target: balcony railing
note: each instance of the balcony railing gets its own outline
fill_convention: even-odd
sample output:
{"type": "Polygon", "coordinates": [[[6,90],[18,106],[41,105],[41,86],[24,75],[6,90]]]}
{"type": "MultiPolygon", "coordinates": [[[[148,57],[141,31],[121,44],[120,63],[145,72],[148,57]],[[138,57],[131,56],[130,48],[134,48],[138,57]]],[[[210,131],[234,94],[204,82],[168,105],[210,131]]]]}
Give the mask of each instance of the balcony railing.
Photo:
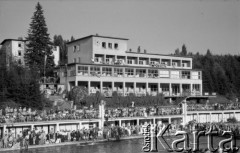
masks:
{"type": "MultiPolygon", "coordinates": [[[[102,73],[98,71],[94,72],[94,71],[89,72],[91,73],[85,72],[79,72],[78,71],[77,76],[88,76],[86,77],[90,76],[105,77],[125,77],[134,78],[132,77],[139,78],[151,78],[156,79],[161,78],[178,79],[200,80],[201,80],[201,76],[200,75],[198,76],[193,75],[191,76],[172,75],[167,75],[147,73],[139,74],[134,74],[122,73],[122,75],[120,74],[114,73],[108,72],[110,73],[102,72],[102,73]]],[[[75,76],[75,71],[71,71],[70,75],[68,76],[75,76]]]]}
{"type": "Polygon", "coordinates": [[[148,95],[155,96],[159,93],[162,94],[167,97],[171,96],[176,97],[194,96],[201,96],[201,92],[199,90],[196,95],[196,92],[192,92],[184,93],[186,92],[180,93],[181,92],[175,93],[177,92],[172,93],[169,91],[157,92],[159,91],[145,91],[147,90],[139,91],[134,91],[134,89],[129,89],[124,92],[123,88],[122,90],[105,89],[102,90],[102,93],[100,89],[90,89],[90,94],[94,94],[99,91],[103,96],[108,97],[112,97],[113,93],[113,92],[117,92],[119,94],[117,95],[124,96],[130,96],[128,95],[133,94],[138,97],[144,96],[148,95]]]}
{"type": "MultiPolygon", "coordinates": [[[[153,67],[164,68],[190,68],[190,64],[184,63],[180,64],[180,60],[178,64],[177,62],[170,63],[170,59],[168,59],[164,62],[159,63],[161,62],[154,61],[149,60],[151,62],[148,62],[148,60],[143,60],[144,61],[140,60],[139,61],[137,64],[135,57],[133,62],[130,58],[122,59],[115,59],[115,61],[113,57],[113,59],[104,61],[104,57],[102,56],[103,57],[98,57],[92,58],[92,63],[97,64],[101,64],[118,65],[137,65],[153,67]],[[128,61],[129,59],[129,63],[128,61]]],[[[158,60],[160,61],[160,59],[158,60]]]]}

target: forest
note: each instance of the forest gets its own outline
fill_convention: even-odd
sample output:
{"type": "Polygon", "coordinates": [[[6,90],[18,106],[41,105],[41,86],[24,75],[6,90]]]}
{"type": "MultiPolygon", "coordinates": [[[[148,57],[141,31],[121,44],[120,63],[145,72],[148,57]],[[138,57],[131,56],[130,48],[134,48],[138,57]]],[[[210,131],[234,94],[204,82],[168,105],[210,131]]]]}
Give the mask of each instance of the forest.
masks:
{"type": "Polygon", "coordinates": [[[182,50],[176,49],[174,54],[171,55],[192,57],[193,59],[193,68],[196,69],[202,70],[203,90],[203,92],[208,92],[210,93],[215,92],[219,95],[223,95],[224,96],[228,99],[235,99],[235,98],[240,96],[240,56],[238,55],[232,55],[228,54],[224,55],[213,55],[209,49],[205,53],[201,54],[197,52],[197,53],[193,54],[193,53],[187,51],[186,45],[182,45],[182,50]]]}

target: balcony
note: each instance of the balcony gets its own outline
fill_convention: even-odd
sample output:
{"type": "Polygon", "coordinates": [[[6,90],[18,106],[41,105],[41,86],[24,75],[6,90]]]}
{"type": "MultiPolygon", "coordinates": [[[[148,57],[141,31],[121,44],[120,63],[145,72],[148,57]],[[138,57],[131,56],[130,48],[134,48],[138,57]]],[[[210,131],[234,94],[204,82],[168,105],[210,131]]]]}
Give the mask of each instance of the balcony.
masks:
{"type": "Polygon", "coordinates": [[[92,63],[99,64],[119,65],[131,65],[144,66],[162,68],[184,68],[188,69],[191,68],[191,60],[180,59],[176,59],[169,57],[161,57],[157,58],[142,56],[125,56],[117,55],[117,56],[105,54],[96,54],[95,54],[93,59],[92,57],[92,63]]]}

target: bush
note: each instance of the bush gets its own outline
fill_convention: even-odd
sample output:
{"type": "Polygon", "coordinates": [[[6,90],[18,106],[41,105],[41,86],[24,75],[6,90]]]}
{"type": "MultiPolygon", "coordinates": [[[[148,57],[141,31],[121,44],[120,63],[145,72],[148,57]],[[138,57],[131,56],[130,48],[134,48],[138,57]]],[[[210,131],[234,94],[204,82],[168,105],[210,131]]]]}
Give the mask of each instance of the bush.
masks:
{"type": "Polygon", "coordinates": [[[227,122],[230,123],[237,123],[237,119],[235,117],[231,117],[227,119],[227,122]]]}

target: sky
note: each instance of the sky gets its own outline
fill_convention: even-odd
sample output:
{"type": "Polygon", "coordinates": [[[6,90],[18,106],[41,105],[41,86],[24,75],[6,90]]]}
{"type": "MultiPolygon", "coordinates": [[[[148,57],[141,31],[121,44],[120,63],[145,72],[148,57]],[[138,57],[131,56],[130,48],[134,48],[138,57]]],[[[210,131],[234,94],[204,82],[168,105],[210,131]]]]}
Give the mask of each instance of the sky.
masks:
{"type": "Polygon", "coordinates": [[[140,45],[142,50],[146,49],[148,53],[169,54],[173,53],[178,47],[181,50],[182,45],[185,44],[189,52],[205,54],[208,48],[215,54],[229,54],[240,55],[240,0],[118,0],[41,0],[37,1],[33,0],[0,0],[0,43],[5,39],[16,39],[19,37],[26,37],[36,4],[39,1],[43,8],[48,31],[52,39],[55,34],[62,35],[64,39],[70,39],[72,35],[77,39],[88,35],[97,34],[105,36],[129,38],[128,47],[135,51],[140,45]]]}

